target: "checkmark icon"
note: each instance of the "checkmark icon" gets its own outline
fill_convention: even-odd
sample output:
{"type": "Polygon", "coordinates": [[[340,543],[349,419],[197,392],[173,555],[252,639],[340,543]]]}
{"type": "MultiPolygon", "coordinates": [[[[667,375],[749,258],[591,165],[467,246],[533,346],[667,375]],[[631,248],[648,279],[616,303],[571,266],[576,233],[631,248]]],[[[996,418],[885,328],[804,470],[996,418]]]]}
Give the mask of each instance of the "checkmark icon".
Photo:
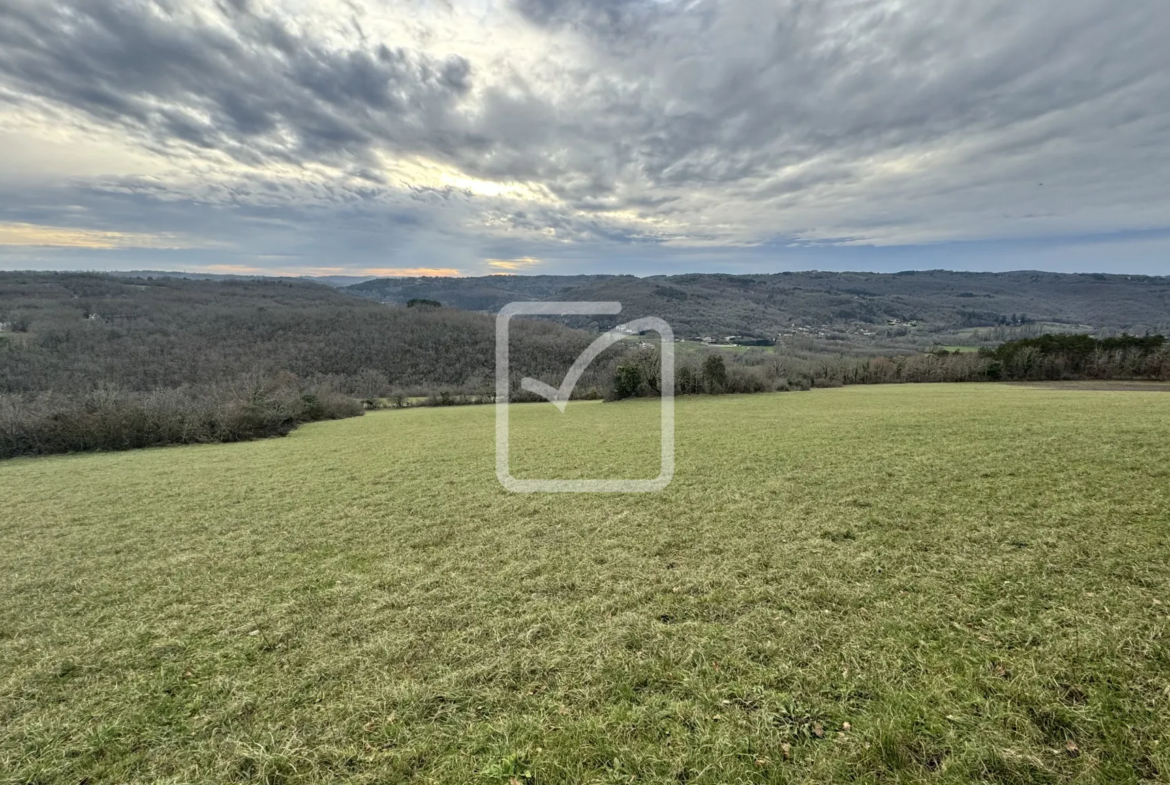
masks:
{"type": "Polygon", "coordinates": [[[667,323],[655,317],[636,319],[615,328],[597,338],[577,357],[558,387],[531,377],[520,379],[519,387],[552,402],[563,414],[579,380],[595,359],[607,349],[629,336],[652,330],[661,337],[660,417],[661,421],[661,468],[657,478],[645,480],[615,479],[583,479],[565,480],[543,479],[518,479],[511,475],[509,464],[509,411],[513,380],[510,373],[509,322],[515,316],[559,315],[617,315],[623,307],[618,302],[519,302],[506,305],[497,315],[496,352],[496,449],[497,477],[506,490],[514,492],[583,492],[620,493],[661,491],[672,481],[674,470],[674,333],[667,323]]]}

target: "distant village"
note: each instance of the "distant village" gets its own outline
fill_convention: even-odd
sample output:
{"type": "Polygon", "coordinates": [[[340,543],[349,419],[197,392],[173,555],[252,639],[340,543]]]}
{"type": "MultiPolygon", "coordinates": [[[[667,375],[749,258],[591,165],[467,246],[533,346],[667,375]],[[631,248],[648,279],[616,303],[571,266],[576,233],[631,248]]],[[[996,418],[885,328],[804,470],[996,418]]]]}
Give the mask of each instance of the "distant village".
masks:
{"type": "MultiPolygon", "coordinates": [[[[831,325],[812,326],[792,324],[789,328],[779,331],[774,338],[744,335],[718,336],[681,336],[674,339],[676,343],[684,344],[689,343],[701,344],[719,349],[728,349],[735,346],[773,346],[782,345],[788,340],[795,338],[815,338],[838,339],[847,336],[854,336],[864,338],[879,338],[879,331],[856,325],[849,326],[831,325]]],[[[916,328],[921,323],[914,319],[887,319],[887,327],[904,330],[916,328]]],[[[640,332],[621,326],[618,330],[628,336],[636,337],[640,332]]]]}
{"type": "MultiPolygon", "coordinates": [[[[783,344],[786,340],[796,338],[825,338],[845,336],[859,336],[863,338],[876,338],[879,334],[877,330],[859,326],[843,327],[826,325],[822,326],[798,326],[794,323],[788,328],[780,331],[774,339],[750,335],[704,336],[698,335],[675,338],[676,343],[698,343],[717,348],[753,346],[772,346],[783,344]]],[[[887,327],[904,329],[919,327],[919,320],[887,319],[887,327]]],[[[622,333],[632,336],[637,335],[636,331],[623,327],[619,327],[622,333]]]]}

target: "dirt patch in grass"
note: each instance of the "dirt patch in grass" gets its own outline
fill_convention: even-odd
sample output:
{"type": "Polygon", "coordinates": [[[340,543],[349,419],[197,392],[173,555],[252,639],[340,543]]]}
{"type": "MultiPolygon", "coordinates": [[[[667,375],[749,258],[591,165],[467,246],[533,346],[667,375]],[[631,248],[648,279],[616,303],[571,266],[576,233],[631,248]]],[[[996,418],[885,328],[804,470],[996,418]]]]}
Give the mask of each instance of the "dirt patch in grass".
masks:
{"type": "Polygon", "coordinates": [[[1066,382],[1033,382],[1011,383],[1011,386],[1017,387],[1072,391],[1119,391],[1142,392],[1170,392],[1170,382],[1120,381],[1068,381],[1066,382]]]}

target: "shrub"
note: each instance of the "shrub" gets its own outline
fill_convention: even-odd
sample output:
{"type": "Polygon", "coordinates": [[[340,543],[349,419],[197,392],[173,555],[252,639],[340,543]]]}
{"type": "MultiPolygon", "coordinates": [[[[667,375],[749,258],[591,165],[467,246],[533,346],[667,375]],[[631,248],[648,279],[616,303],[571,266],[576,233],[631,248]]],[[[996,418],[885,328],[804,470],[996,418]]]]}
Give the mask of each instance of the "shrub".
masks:
{"type": "Polygon", "coordinates": [[[696,369],[687,364],[683,364],[676,369],[675,380],[675,390],[676,394],[681,395],[696,394],[702,391],[701,380],[701,375],[696,369]]]}
{"type": "Polygon", "coordinates": [[[359,416],[363,411],[361,403],[326,386],[302,382],[288,374],[269,379],[244,379],[236,383],[140,392],[128,391],[106,384],[88,393],[69,395],[54,393],[0,395],[0,458],[100,450],[121,450],[162,445],[242,441],[286,434],[303,422],[359,416]]]}
{"type": "Polygon", "coordinates": [[[703,379],[709,392],[715,393],[722,392],[727,384],[728,377],[724,358],[719,354],[712,354],[705,359],[703,365],[703,379]]]}
{"type": "Polygon", "coordinates": [[[757,369],[733,366],[731,370],[725,372],[723,391],[729,393],[754,393],[767,391],[771,388],[762,375],[757,369]]]}
{"type": "Polygon", "coordinates": [[[646,385],[645,374],[641,366],[633,363],[619,365],[614,378],[612,394],[614,399],[621,399],[638,396],[642,393],[646,385]]]}

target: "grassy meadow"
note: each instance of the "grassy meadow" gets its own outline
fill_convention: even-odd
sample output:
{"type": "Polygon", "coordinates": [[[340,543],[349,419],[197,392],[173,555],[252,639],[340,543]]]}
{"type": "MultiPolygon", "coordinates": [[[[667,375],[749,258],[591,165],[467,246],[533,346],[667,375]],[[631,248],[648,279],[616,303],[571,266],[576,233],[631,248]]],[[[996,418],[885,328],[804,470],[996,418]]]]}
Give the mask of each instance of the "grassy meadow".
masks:
{"type": "MultiPolygon", "coordinates": [[[[849,388],[785,394],[678,399],[676,479],[663,493],[644,495],[509,495],[495,480],[493,407],[407,409],[303,427],[282,440],[6,461],[0,473],[0,783],[198,782],[517,783],[1166,782],[1170,772],[1170,394],[978,384],[849,388]]],[[[517,477],[651,477],[657,474],[657,401],[573,404],[563,416],[547,403],[513,407],[513,470],[517,477]]]]}

